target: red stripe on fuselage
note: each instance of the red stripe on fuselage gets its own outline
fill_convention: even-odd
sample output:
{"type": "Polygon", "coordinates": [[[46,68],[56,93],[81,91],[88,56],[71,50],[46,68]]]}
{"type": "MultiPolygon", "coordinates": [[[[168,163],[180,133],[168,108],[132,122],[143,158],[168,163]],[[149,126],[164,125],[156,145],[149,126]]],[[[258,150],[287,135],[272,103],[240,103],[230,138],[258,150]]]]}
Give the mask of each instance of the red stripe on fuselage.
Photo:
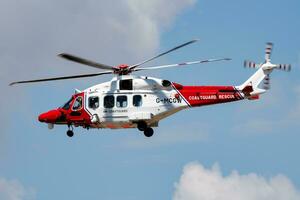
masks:
{"type": "Polygon", "coordinates": [[[173,83],[173,84],[176,89],[182,96],[190,105],[191,106],[199,106],[230,102],[239,100],[243,99],[243,98],[239,92],[237,91],[235,87],[231,86],[183,86],[179,84],[173,83]]]}

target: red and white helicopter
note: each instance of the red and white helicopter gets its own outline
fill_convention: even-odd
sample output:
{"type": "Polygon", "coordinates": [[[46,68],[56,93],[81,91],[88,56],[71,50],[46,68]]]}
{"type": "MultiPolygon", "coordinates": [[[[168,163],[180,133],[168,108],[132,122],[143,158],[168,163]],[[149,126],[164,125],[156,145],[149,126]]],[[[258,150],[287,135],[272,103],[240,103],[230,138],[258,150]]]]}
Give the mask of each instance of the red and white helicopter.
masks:
{"type": "Polygon", "coordinates": [[[277,69],[287,71],[291,71],[291,65],[283,64],[272,64],[270,57],[273,45],[272,43],[267,43],[265,54],[265,62],[258,64],[246,60],[243,66],[258,69],[251,77],[242,84],[238,86],[186,86],[173,82],[145,76],[133,76],[132,73],[137,71],[158,69],[174,67],[180,67],[188,65],[230,60],[230,58],[212,59],[151,67],[140,67],[144,64],[157,58],[195,42],[198,40],[192,40],[142,62],[132,65],[120,65],[116,67],[95,62],[65,53],[59,54],[61,58],[107,71],[97,73],[41,79],[14,82],[9,85],[47,81],[92,77],[107,74],[112,74],[116,75],[111,81],[98,84],[86,89],[82,91],[76,90],[74,94],[67,103],[60,107],[41,114],[37,119],[41,122],[47,123],[51,130],[55,124],[68,126],[67,136],[71,137],[74,135],[73,130],[73,126],[77,127],[80,126],[87,129],[92,128],[109,128],[113,129],[128,128],[138,128],[138,130],[143,131],[146,137],[151,137],[154,132],[152,127],[158,127],[159,121],[179,111],[189,108],[215,104],[231,102],[245,99],[252,100],[258,99],[260,95],[266,92],[270,87],[270,75],[273,69],[277,69]]]}

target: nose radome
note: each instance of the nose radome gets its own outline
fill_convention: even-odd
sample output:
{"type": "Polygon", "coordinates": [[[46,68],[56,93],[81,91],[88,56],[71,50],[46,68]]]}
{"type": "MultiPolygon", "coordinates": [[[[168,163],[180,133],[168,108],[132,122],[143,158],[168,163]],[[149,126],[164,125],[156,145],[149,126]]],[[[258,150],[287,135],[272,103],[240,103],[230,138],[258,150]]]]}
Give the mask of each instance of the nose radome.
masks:
{"type": "Polygon", "coordinates": [[[61,118],[61,112],[57,110],[50,110],[50,111],[43,113],[39,115],[38,120],[41,122],[51,123],[55,123],[60,116],[61,118]]]}

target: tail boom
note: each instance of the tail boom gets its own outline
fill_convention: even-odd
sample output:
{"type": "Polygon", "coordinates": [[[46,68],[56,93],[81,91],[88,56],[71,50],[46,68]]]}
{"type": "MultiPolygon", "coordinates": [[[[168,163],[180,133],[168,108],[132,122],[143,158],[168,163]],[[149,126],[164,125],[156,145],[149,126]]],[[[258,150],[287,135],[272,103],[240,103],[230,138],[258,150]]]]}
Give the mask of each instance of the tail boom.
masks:
{"type": "Polygon", "coordinates": [[[239,92],[234,86],[182,86],[178,84],[174,83],[173,82],[173,86],[182,99],[187,103],[189,107],[196,107],[215,104],[226,103],[240,100],[244,99],[244,95],[239,92]]]}

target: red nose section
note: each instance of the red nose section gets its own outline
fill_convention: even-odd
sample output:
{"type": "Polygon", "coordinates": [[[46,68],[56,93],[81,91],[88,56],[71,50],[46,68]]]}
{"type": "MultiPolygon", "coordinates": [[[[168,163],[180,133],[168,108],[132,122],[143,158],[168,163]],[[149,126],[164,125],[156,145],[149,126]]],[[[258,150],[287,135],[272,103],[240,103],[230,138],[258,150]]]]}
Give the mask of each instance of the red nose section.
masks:
{"type": "Polygon", "coordinates": [[[62,114],[61,113],[60,111],[56,110],[52,110],[45,113],[41,113],[43,114],[39,115],[38,120],[41,122],[50,123],[54,123],[56,122],[58,118],[60,118],[62,114]]]}

